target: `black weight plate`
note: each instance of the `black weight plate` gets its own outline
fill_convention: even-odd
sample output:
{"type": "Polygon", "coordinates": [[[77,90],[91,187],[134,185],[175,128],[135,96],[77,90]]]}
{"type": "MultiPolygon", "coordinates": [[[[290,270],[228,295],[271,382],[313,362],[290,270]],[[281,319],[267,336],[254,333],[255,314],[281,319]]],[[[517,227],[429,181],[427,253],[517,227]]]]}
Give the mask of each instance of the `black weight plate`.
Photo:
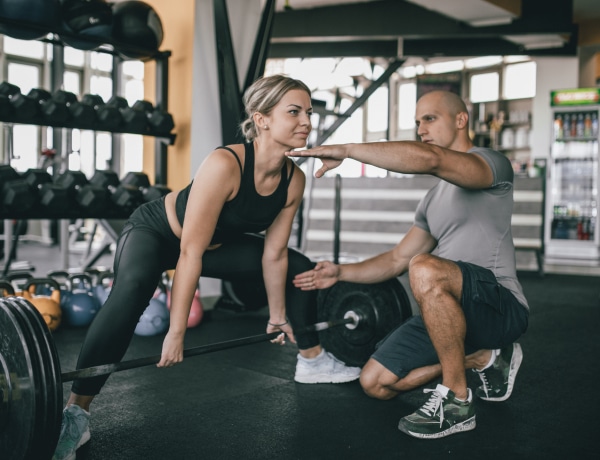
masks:
{"type": "Polygon", "coordinates": [[[3,460],[22,460],[27,457],[29,448],[33,440],[36,417],[36,398],[34,384],[34,372],[21,324],[5,299],[0,299],[0,357],[5,373],[1,378],[6,380],[3,384],[6,402],[2,408],[7,411],[2,417],[6,422],[5,428],[0,431],[0,450],[3,460]]]}
{"type": "Polygon", "coordinates": [[[320,333],[321,342],[323,347],[348,365],[362,367],[370,357],[379,341],[400,324],[410,315],[410,303],[402,285],[396,278],[381,283],[373,284],[360,284],[344,282],[339,282],[330,288],[319,292],[317,297],[319,321],[342,319],[347,312],[352,310],[360,316],[359,325],[354,329],[350,329],[346,326],[331,328],[320,333]]]}
{"type": "Polygon", "coordinates": [[[16,296],[8,299],[5,303],[13,313],[19,322],[25,339],[26,347],[32,365],[33,373],[33,377],[32,384],[35,395],[36,417],[33,425],[33,433],[32,440],[27,453],[24,459],[35,459],[50,458],[52,454],[47,452],[46,447],[46,432],[50,422],[48,418],[49,397],[46,386],[47,374],[42,347],[41,346],[41,340],[35,330],[32,322],[24,307],[19,304],[16,296]]]}
{"type": "Polygon", "coordinates": [[[44,412],[46,422],[43,428],[42,436],[36,448],[36,458],[50,458],[55,450],[59,435],[62,416],[63,397],[60,364],[57,351],[50,331],[47,326],[43,317],[33,305],[23,298],[16,298],[12,301],[29,319],[29,323],[33,331],[35,339],[39,346],[40,359],[45,376],[37,388],[41,397],[45,399],[44,412]]]}

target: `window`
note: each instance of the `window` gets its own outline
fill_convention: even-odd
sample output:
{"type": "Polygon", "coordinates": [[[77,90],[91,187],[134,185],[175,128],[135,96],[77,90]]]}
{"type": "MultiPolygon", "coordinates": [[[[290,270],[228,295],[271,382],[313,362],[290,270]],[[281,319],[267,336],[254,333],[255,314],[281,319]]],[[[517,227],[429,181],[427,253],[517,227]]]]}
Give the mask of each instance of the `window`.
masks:
{"type": "Polygon", "coordinates": [[[416,95],[416,83],[412,82],[399,85],[398,99],[399,117],[399,129],[404,130],[415,128],[416,95]]]}
{"type": "MultiPolygon", "coordinates": [[[[68,164],[62,167],[83,171],[88,177],[97,169],[105,169],[113,167],[119,171],[142,170],[143,148],[143,136],[124,134],[118,137],[122,150],[128,153],[122,156],[122,165],[112,165],[113,157],[114,136],[107,132],[74,129],[70,130],[61,130],[63,137],[62,145],[53,146],[53,132],[61,129],[27,124],[4,124],[0,132],[0,145],[10,146],[3,158],[19,171],[38,167],[41,148],[56,148],[61,156],[65,156],[68,164]]],[[[55,46],[38,40],[21,40],[3,35],[0,39],[0,55],[5,65],[0,70],[0,81],[7,81],[18,86],[24,95],[34,88],[47,88],[55,46]]],[[[113,79],[113,66],[115,59],[111,54],[95,51],[84,51],[65,45],[63,56],[64,70],[62,90],[74,93],[80,99],[85,93],[98,94],[106,102],[112,97],[114,88],[113,79]]],[[[144,98],[144,64],[139,61],[124,61],[121,67],[123,95],[131,106],[136,101],[144,98]]]]}
{"type": "Polygon", "coordinates": [[[473,103],[493,101],[498,100],[499,96],[499,72],[490,72],[488,73],[483,73],[472,75],[470,81],[470,101],[473,103]]]}
{"type": "MultiPolygon", "coordinates": [[[[4,134],[9,146],[8,159],[13,167],[20,171],[24,171],[30,168],[36,168],[41,150],[41,128],[35,125],[17,124],[11,125],[5,124],[4,134]]],[[[31,89],[40,87],[42,70],[40,65],[22,63],[9,61],[7,68],[7,81],[18,86],[23,94],[27,94],[31,89]]]]}
{"type": "Polygon", "coordinates": [[[387,87],[380,87],[368,98],[368,113],[367,128],[369,132],[379,132],[386,131],[388,127],[388,96],[389,92],[387,87]]]}
{"type": "Polygon", "coordinates": [[[535,62],[524,62],[515,64],[508,65],[504,68],[503,85],[503,98],[508,99],[529,98],[535,96],[536,88],[536,66],[535,62]]]}
{"type": "Polygon", "coordinates": [[[44,45],[41,41],[27,40],[21,40],[13,38],[9,36],[4,36],[4,51],[6,54],[36,59],[44,59],[44,45]]]}

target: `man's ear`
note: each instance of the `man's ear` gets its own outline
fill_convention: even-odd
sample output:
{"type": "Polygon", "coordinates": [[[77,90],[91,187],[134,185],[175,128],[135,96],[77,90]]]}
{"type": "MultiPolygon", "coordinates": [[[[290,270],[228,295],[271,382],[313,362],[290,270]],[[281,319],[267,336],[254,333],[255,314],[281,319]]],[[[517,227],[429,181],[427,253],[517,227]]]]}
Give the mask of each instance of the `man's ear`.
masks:
{"type": "Polygon", "coordinates": [[[468,118],[468,113],[464,112],[459,112],[456,116],[456,118],[457,128],[461,129],[465,129],[468,128],[468,122],[469,116],[468,118]]]}

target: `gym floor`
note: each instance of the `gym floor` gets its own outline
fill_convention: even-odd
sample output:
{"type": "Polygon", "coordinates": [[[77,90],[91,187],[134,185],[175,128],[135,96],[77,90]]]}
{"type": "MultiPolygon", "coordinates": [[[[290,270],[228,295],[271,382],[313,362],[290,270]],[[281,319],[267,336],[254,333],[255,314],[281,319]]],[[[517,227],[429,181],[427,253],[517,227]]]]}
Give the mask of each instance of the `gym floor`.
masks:
{"type": "MultiPolygon", "coordinates": [[[[289,460],[432,458],[538,459],[559,458],[597,458],[598,414],[600,395],[596,387],[600,376],[596,363],[600,352],[597,330],[600,323],[600,284],[597,276],[548,274],[542,278],[533,273],[521,273],[520,278],[531,307],[530,328],[520,341],[524,352],[524,360],[511,399],[501,403],[479,402],[477,408],[477,428],[473,431],[431,441],[410,438],[397,430],[398,420],[420,406],[427,397],[420,389],[405,393],[390,401],[373,400],[364,395],[358,382],[334,385],[304,385],[293,382],[296,348],[289,343],[281,347],[266,342],[189,358],[174,368],[160,369],[151,366],[114,373],[92,406],[91,441],[79,450],[77,459],[99,460],[174,459],[260,459],[285,458],[289,460]]],[[[187,330],[186,348],[263,333],[268,312],[235,313],[213,309],[197,328],[187,330]]],[[[54,334],[63,373],[73,369],[86,329],[60,327],[54,334]]],[[[125,359],[160,354],[163,336],[134,337],[125,359]]],[[[40,267],[57,260],[53,248],[31,251],[23,244],[20,260],[34,254],[40,267]]],[[[469,383],[473,389],[478,383],[478,379],[469,373],[469,383]]],[[[64,383],[64,397],[68,395],[70,384],[64,383]]],[[[46,268],[36,268],[36,272],[45,273],[46,268]]]]}

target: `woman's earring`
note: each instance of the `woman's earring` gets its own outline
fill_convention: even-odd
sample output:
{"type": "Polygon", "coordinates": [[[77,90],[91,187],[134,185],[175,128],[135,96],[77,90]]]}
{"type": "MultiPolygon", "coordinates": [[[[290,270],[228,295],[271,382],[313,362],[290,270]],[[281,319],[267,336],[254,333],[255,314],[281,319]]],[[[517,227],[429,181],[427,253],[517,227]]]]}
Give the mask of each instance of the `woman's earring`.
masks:
{"type": "Polygon", "coordinates": [[[264,125],[263,129],[266,130],[268,129],[268,126],[266,125],[264,125]]]}

